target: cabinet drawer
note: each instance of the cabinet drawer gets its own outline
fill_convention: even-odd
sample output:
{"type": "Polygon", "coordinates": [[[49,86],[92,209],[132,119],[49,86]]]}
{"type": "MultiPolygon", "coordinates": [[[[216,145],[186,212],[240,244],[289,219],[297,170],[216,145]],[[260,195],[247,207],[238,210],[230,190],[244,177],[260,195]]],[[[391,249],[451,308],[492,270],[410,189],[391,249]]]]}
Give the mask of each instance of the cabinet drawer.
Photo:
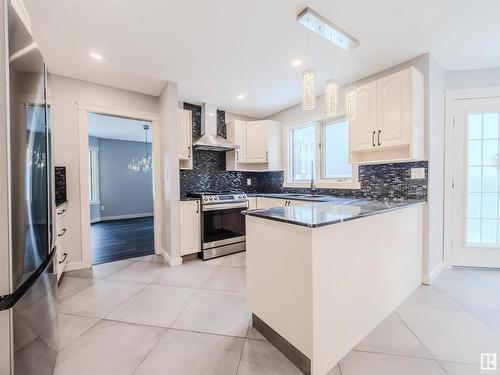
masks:
{"type": "Polygon", "coordinates": [[[67,210],[67,205],[65,204],[62,205],[56,208],[56,213],[55,217],[56,221],[58,221],[62,219],[66,216],[67,210]]]}

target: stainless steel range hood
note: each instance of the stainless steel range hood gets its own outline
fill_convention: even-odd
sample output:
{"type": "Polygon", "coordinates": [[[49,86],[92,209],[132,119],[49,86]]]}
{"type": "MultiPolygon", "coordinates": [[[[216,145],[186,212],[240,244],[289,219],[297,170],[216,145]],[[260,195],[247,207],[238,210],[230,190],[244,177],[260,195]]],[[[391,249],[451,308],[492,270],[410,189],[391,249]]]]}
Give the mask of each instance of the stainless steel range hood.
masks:
{"type": "Polygon", "coordinates": [[[192,145],[198,149],[216,151],[226,151],[236,149],[240,147],[224,138],[217,135],[217,107],[206,103],[202,105],[201,118],[201,132],[202,136],[192,145]]]}

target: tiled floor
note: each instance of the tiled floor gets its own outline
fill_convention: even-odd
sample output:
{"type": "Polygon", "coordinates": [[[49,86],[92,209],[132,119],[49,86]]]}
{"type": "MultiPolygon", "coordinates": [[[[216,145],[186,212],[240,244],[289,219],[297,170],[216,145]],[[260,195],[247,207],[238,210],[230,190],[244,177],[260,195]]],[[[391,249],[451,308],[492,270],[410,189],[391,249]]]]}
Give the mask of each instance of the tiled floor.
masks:
{"type": "MultiPolygon", "coordinates": [[[[59,291],[60,310],[58,323],[61,337],[55,371],[55,375],[103,374],[168,375],[258,375],[301,374],[298,370],[256,331],[250,325],[250,317],[245,304],[245,252],[206,262],[192,261],[173,269],[165,265],[159,257],[151,256],[99,265],[90,270],[67,272],[59,291]]],[[[432,287],[422,286],[345,357],[328,375],[430,375],[434,374],[465,375],[480,374],[480,353],[500,353],[500,271],[459,270],[444,270],[432,287]]]]}

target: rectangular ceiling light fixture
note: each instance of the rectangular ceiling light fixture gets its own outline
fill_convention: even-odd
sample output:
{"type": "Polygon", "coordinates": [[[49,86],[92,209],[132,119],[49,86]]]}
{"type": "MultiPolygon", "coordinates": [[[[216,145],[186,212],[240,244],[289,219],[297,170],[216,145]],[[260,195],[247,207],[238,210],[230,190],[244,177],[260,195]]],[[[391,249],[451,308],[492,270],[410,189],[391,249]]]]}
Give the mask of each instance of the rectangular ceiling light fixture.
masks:
{"type": "Polygon", "coordinates": [[[344,49],[348,50],[359,46],[359,41],[349,34],[307,6],[297,17],[297,22],[303,26],[318,34],[331,42],[344,49]]]}

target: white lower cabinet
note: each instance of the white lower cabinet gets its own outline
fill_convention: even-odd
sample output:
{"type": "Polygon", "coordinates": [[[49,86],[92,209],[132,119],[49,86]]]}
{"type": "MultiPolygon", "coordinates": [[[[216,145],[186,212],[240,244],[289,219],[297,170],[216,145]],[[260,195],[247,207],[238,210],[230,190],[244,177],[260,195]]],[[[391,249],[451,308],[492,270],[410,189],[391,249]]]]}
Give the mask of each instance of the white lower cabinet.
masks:
{"type": "Polygon", "coordinates": [[[69,243],[67,239],[68,237],[67,210],[67,204],[64,204],[56,208],[56,221],[55,225],[56,233],[56,244],[55,265],[57,272],[57,280],[59,280],[61,276],[65,269],[68,259],[68,251],[67,247],[69,243]]]}
{"type": "Polygon", "coordinates": [[[277,207],[290,206],[294,206],[296,205],[310,203],[310,202],[299,200],[295,200],[280,198],[258,197],[256,197],[256,208],[259,209],[265,209],[277,207]]]}
{"type": "Polygon", "coordinates": [[[190,201],[180,201],[180,231],[181,235],[180,240],[180,248],[181,256],[200,252],[201,250],[200,215],[200,200],[192,200],[190,201]]]}
{"type": "Polygon", "coordinates": [[[257,209],[257,197],[249,197],[248,200],[248,209],[250,210],[257,209]]]}

